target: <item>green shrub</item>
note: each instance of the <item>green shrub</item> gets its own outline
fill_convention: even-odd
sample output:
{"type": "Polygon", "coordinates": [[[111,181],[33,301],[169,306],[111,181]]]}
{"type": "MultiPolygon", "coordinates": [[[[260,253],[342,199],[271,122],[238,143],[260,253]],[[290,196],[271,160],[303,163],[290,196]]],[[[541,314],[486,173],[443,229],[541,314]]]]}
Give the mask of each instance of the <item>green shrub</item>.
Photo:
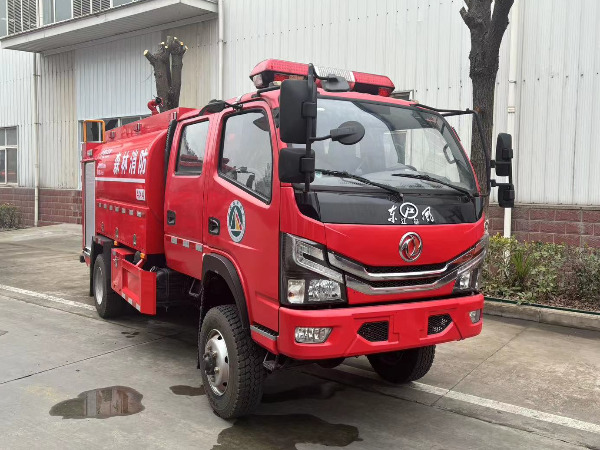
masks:
{"type": "Polygon", "coordinates": [[[587,305],[593,309],[600,310],[600,249],[569,247],[563,245],[534,242],[519,242],[513,238],[508,239],[497,235],[491,238],[482,276],[482,288],[485,294],[492,297],[504,298],[526,303],[552,303],[567,304],[571,302],[587,305]]]}
{"type": "Polygon", "coordinates": [[[20,214],[18,208],[14,205],[7,203],[3,204],[0,204],[0,228],[15,228],[19,227],[20,223],[20,214]]]}

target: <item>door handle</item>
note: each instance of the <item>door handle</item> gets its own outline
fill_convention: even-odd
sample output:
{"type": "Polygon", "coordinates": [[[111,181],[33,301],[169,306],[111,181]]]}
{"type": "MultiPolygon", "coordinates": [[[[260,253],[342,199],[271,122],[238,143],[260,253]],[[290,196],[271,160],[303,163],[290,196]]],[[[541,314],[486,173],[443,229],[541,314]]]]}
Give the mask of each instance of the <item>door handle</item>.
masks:
{"type": "Polygon", "coordinates": [[[208,230],[209,234],[214,235],[219,235],[220,233],[220,224],[219,220],[213,217],[209,217],[208,230]]]}
{"type": "Polygon", "coordinates": [[[175,225],[176,221],[176,215],[174,211],[170,210],[168,210],[167,213],[167,225],[175,225]]]}

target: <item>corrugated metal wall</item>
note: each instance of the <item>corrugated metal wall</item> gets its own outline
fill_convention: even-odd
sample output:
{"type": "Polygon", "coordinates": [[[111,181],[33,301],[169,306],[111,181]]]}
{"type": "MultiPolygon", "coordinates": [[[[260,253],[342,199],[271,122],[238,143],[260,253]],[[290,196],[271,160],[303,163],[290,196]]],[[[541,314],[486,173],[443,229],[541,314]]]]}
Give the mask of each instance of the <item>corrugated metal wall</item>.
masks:
{"type": "Polygon", "coordinates": [[[154,79],[151,66],[143,55],[145,48],[153,52],[161,40],[161,32],[154,32],[146,34],[91,47],[76,50],[74,59],[77,96],[77,118],[81,120],[150,114],[145,104],[156,94],[154,79]]]}
{"type": "Polygon", "coordinates": [[[597,175],[600,171],[600,153],[597,148],[600,137],[600,42],[600,4],[594,0],[547,0],[542,3],[528,0],[522,4],[520,39],[521,48],[519,77],[517,85],[520,99],[519,118],[520,135],[516,145],[519,156],[517,163],[518,185],[518,199],[525,202],[594,205],[600,205],[600,188],[597,181],[597,175]]]}
{"type": "Polygon", "coordinates": [[[176,36],[188,46],[184,59],[182,86],[180,105],[187,107],[200,107],[218,96],[218,27],[217,20],[211,20],[174,29],[168,30],[167,35],[176,36]]]}
{"type": "Polygon", "coordinates": [[[40,75],[40,186],[56,188],[78,188],[80,180],[79,174],[80,151],[78,141],[78,126],[76,112],[76,98],[74,68],[74,52],[67,52],[41,58],[40,75]]]}
{"type": "Polygon", "coordinates": [[[26,53],[7,50],[0,50],[0,127],[9,127],[18,126],[18,181],[21,186],[33,186],[34,173],[33,154],[33,104],[33,55],[26,53]]]}

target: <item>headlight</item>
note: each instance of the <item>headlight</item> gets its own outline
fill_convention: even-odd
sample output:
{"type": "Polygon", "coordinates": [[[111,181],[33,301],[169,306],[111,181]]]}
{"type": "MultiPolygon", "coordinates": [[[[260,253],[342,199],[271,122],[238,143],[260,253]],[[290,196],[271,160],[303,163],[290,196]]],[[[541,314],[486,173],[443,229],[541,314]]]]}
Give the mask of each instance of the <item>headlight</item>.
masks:
{"type": "Polygon", "coordinates": [[[339,303],[346,301],[346,293],[343,274],[330,267],[327,261],[325,247],[317,243],[288,234],[282,234],[282,253],[281,290],[280,297],[282,303],[287,304],[301,305],[339,303]]]}
{"type": "Polygon", "coordinates": [[[475,246],[472,253],[465,255],[465,261],[459,261],[463,264],[458,271],[453,293],[460,293],[475,292],[479,290],[479,279],[482,271],[482,267],[485,257],[489,240],[489,236],[486,234],[482,240],[475,246]]]}

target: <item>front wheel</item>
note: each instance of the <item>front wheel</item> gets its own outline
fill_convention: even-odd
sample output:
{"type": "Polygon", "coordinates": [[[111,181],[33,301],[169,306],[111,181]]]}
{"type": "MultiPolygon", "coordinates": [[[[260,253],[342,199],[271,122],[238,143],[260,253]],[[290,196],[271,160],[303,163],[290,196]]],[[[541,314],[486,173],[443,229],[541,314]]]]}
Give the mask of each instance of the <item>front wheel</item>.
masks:
{"type": "Polygon", "coordinates": [[[227,419],[239,417],[251,412],[261,401],[263,382],[266,372],[263,366],[264,353],[252,339],[249,332],[244,330],[236,305],[222,305],[210,309],[203,320],[198,339],[198,346],[200,361],[200,367],[204,388],[210,404],[215,413],[221,417],[227,419]]]}
{"type": "Polygon", "coordinates": [[[394,383],[405,383],[417,380],[423,377],[431,368],[434,360],[435,352],[435,345],[399,351],[367,355],[369,362],[377,374],[387,381],[394,383]]]}

